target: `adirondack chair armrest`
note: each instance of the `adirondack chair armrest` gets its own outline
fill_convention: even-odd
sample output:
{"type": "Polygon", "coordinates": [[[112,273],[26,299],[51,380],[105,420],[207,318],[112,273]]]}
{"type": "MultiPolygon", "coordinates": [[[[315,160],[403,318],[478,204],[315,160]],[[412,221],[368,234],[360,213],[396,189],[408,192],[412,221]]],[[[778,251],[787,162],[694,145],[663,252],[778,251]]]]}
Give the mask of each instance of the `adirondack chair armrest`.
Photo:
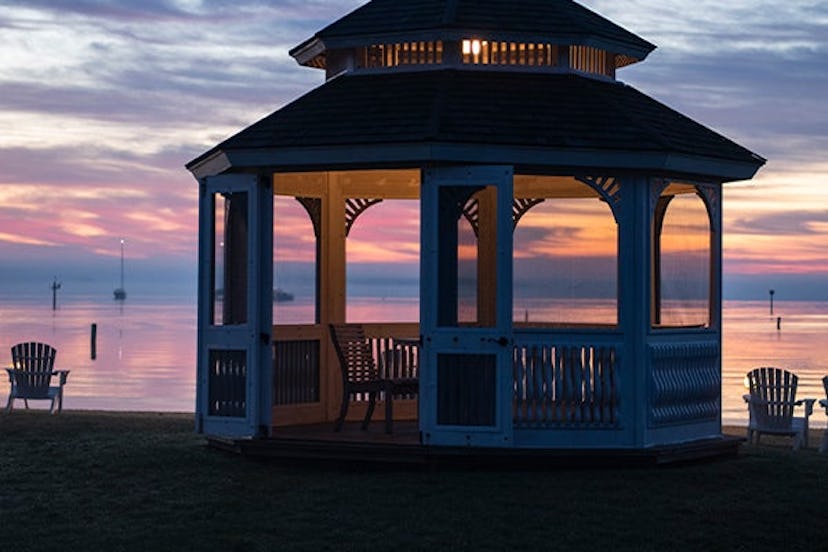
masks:
{"type": "Polygon", "coordinates": [[[60,380],[59,382],[61,386],[66,384],[67,379],[68,375],[70,372],[70,370],[56,370],[51,373],[55,375],[59,376],[60,380]]]}
{"type": "Polygon", "coordinates": [[[756,405],[757,406],[763,406],[769,403],[765,400],[757,396],[754,396],[750,394],[743,394],[743,400],[750,406],[756,405]]]}
{"type": "Polygon", "coordinates": [[[813,398],[806,398],[804,399],[797,400],[794,404],[798,406],[804,405],[805,409],[805,418],[807,419],[813,412],[814,403],[817,401],[813,398]]]}
{"type": "Polygon", "coordinates": [[[826,408],[826,414],[828,414],[828,399],[821,399],[819,402],[820,406],[824,408],[826,408]]]}
{"type": "Polygon", "coordinates": [[[13,375],[14,373],[14,368],[8,367],[6,369],[9,379],[9,381],[13,383],[14,381],[13,375]]]}

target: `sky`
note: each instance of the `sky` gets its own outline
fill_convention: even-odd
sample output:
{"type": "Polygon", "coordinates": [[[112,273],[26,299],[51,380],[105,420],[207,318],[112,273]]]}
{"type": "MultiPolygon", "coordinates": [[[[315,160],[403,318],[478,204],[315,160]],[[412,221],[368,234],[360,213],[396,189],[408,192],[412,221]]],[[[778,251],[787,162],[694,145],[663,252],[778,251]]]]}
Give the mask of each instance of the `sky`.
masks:
{"type": "MultiPolygon", "coordinates": [[[[117,286],[121,238],[124,242],[130,283],[172,281],[194,284],[197,247],[197,184],[184,165],[214,145],[324,82],[323,71],[298,66],[287,51],[364,2],[353,0],[0,0],[0,233],[0,286],[49,285],[55,276],[68,288],[87,286],[117,286]]],[[[772,287],[778,299],[828,299],[828,79],[828,3],[824,0],[728,0],[585,0],[581,3],[658,46],[644,62],[619,70],[618,78],[768,159],[768,163],[751,182],[727,184],[724,198],[725,292],[731,298],[765,298],[772,287]]]]}

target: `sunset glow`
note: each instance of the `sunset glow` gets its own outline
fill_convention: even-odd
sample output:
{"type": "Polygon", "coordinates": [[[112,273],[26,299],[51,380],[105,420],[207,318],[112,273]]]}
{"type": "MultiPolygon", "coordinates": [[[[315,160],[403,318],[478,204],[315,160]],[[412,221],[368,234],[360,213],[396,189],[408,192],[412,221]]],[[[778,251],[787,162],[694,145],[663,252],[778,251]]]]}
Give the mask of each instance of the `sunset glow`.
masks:
{"type": "MultiPolygon", "coordinates": [[[[200,2],[139,3],[129,0],[101,3],[9,0],[0,7],[0,37],[5,53],[0,69],[0,258],[16,259],[36,285],[62,271],[80,275],[94,266],[116,266],[123,235],[131,270],[169,265],[191,280],[196,270],[198,185],[183,165],[220,141],[321,84],[322,73],[298,66],[286,53],[325,25],[364,3],[360,0],[321,0],[313,3],[240,1],[223,5],[200,2]]],[[[824,70],[826,5],[803,2],[733,1],[584,0],[582,4],[660,46],[645,62],[620,70],[617,78],[769,159],[753,182],[726,184],[723,201],[725,290],[750,296],[776,287],[780,298],[828,297],[828,287],[812,283],[828,276],[828,116],[824,101],[828,75],[824,70]]],[[[544,256],[614,257],[613,220],[605,204],[584,209],[576,200],[561,200],[527,215],[520,223],[517,258],[544,256]]],[[[419,255],[419,204],[403,200],[370,208],[356,224],[347,247],[350,264],[416,263],[419,255]],[[394,231],[394,248],[383,242],[394,231]]],[[[299,204],[277,209],[276,251],[283,262],[308,263],[312,258],[314,236],[306,214],[299,204]]],[[[468,38],[462,47],[474,56],[482,42],[468,38]]],[[[88,278],[111,278],[91,271],[88,278]]]]}

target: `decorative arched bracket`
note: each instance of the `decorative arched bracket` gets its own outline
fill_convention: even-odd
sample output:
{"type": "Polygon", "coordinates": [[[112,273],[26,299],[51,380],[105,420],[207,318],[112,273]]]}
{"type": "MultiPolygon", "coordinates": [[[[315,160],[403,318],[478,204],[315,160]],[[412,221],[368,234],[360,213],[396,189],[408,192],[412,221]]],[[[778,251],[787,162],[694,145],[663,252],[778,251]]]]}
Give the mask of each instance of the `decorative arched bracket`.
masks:
{"type": "MultiPolygon", "coordinates": [[[[721,208],[721,186],[714,183],[706,182],[696,182],[684,180],[675,181],[691,185],[696,189],[696,195],[702,200],[706,207],[709,219],[710,227],[713,232],[720,232],[721,208]]],[[[652,180],[650,203],[651,212],[655,213],[661,197],[665,189],[670,185],[672,181],[668,179],[657,178],[652,180]]]]}
{"type": "Polygon", "coordinates": [[[304,197],[296,197],[295,199],[300,203],[307,213],[312,223],[314,234],[317,239],[319,239],[321,235],[321,219],[322,213],[321,198],[304,197]]]}
{"type": "Polygon", "coordinates": [[[357,218],[370,207],[383,201],[382,199],[374,198],[370,199],[362,198],[347,198],[345,202],[345,235],[348,236],[357,218]]]}
{"type": "Polygon", "coordinates": [[[515,230],[520,219],[533,207],[545,201],[543,198],[515,198],[513,201],[513,231],[515,230]]]}
{"type": "Polygon", "coordinates": [[[709,183],[696,183],[697,194],[703,201],[707,208],[710,219],[710,225],[712,230],[717,233],[720,233],[721,209],[721,186],[709,183]]]}
{"type": "MultiPolygon", "coordinates": [[[[533,207],[545,201],[543,198],[522,198],[518,199],[514,199],[512,208],[513,218],[513,231],[515,230],[520,219],[533,207]]],[[[462,209],[462,214],[469,223],[476,237],[478,237],[479,219],[479,206],[476,198],[471,198],[467,200],[462,209]]]]}
{"type": "Polygon", "coordinates": [[[451,205],[453,202],[456,206],[456,215],[458,222],[461,216],[465,218],[469,223],[474,233],[475,237],[479,237],[479,206],[478,201],[473,195],[483,188],[473,187],[457,187],[455,188],[447,188],[445,192],[450,194],[447,198],[451,205]]]}
{"type": "Polygon", "coordinates": [[[479,204],[477,198],[471,197],[463,205],[461,213],[470,224],[476,238],[479,238],[479,204]]]}
{"type": "Polygon", "coordinates": [[[650,195],[650,213],[654,213],[664,190],[670,185],[670,181],[666,179],[657,178],[651,180],[650,195]]]}
{"type": "Polygon", "coordinates": [[[614,177],[608,176],[600,176],[596,177],[590,176],[575,176],[576,180],[588,186],[598,193],[601,198],[607,203],[617,224],[619,220],[619,210],[621,199],[621,182],[614,177]]]}
{"type": "MultiPolygon", "coordinates": [[[[358,217],[366,210],[373,205],[382,202],[382,199],[373,199],[347,198],[346,203],[345,215],[346,235],[347,237],[353,225],[358,217]]],[[[321,234],[322,202],[321,198],[303,197],[294,198],[301,204],[307,213],[312,223],[315,237],[319,238],[321,234]]]]}

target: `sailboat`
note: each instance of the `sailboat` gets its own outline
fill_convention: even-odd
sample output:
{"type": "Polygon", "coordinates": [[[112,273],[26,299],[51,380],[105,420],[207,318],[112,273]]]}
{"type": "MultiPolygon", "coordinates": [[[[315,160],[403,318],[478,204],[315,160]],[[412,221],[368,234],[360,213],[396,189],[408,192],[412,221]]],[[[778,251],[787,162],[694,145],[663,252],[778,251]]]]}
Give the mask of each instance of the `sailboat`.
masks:
{"type": "Polygon", "coordinates": [[[126,299],[127,294],[124,285],[124,241],[122,238],[120,242],[121,246],[120,276],[120,287],[114,290],[114,299],[118,301],[122,301],[126,299]]]}

